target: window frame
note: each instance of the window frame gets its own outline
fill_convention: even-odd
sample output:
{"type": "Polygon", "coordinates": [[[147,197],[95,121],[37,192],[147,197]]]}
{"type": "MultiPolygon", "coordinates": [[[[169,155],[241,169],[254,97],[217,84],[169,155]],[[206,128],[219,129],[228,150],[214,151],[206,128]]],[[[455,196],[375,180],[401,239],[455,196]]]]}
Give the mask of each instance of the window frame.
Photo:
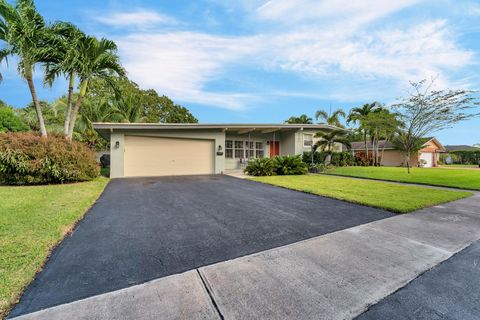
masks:
{"type": "Polygon", "coordinates": [[[303,147],[305,148],[309,148],[313,147],[313,136],[315,135],[308,133],[303,133],[303,147]],[[306,139],[305,138],[306,136],[310,136],[311,138],[311,143],[310,145],[306,145],[305,143],[306,139]]]}

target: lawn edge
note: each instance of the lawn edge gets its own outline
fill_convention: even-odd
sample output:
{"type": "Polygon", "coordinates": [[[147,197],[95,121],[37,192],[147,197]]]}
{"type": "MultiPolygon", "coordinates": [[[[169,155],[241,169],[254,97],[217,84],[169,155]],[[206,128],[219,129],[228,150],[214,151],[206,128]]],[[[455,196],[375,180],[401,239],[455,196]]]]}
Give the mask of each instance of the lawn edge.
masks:
{"type": "MultiPolygon", "coordinates": [[[[246,179],[251,181],[285,189],[323,197],[355,204],[360,205],[367,207],[384,210],[390,212],[397,214],[405,214],[410,213],[427,208],[434,207],[434,206],[460,200],[470,197],[474,195],[470,190],[463,190],[463,192],[468,193],[461,197],[457,199],[446,201],[442,201],[435,204],[430,205],[415,209],[406,211],[397,210],[384,207],[371,205],[359,202],[359,201],[343,199],[331,196],[316,193],[305,190],[300,190],[283,186],[278,185],[256,180],[254,179],[259,177],[250,177],[246,179]]],[[[387,183],[392,181],[381,180],[377,180],[380,181],[387,182],[387,183]]],[[[457,191],[451,190],[449,191],[456,192],[460,192],[461,190],[457,191]]],[[[347,176],[341,176],[339,177],[350,178],[347,176]]],[[[436,190],[441,190],[440,188],[436,190]]]]}
{"type": "Polygon", "coordinates": [[[407,185],[415,185],[424,186],[437,187],[454,189],[462,191],[476,192],[480,192],[480,188],[478,189],[473,189],[463,188],[452,186],[448,186],[444,185],[434,184],[418,182],[409,182],[391,179],[390,180],[377,178],[359,176],[325,172],[323,173],[318,173],[320,174],[341,177],[347,177],[368,180],[399,183],[407,185]]]}
{"type": "MultiPolygon", "coordinates": [[[[47,254],[45,258],[35,272],[35,273],[31,280],[24,286],[20,290],[15,296],[15,301],[8,305],[4,311],[0,310],[0,319],[5,320],[14,307],[18,304],[25,291],[37,277],[44,268],[46,264],[50,258],[54,250],[69,236],[74,232],[78,225],[86,216],[90,211],[92,207],[96,204],[98,200],[103,194],[111,179],[102,176],[100,178],[108,180],[101,191],[96,199],[92,203],[84,212],[81,216],[70,224],[71,225],[66,226],[66,230],[63,236],[51,245],[47,252],[47,254]]],[[[78,182],[79,183],[88,183],[88,181],[78,182]]]]}

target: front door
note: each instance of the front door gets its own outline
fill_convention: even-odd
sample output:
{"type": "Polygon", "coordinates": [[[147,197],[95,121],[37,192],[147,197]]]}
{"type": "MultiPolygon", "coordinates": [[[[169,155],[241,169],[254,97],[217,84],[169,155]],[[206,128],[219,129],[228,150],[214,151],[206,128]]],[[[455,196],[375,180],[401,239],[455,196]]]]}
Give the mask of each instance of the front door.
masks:
{"type": "Polygon", "coordinates": [[[279,141],[274,141],[276,142],[271,141],[269,142],[270,146],[270,158],[272,158],[279,155],[279,141]]]}

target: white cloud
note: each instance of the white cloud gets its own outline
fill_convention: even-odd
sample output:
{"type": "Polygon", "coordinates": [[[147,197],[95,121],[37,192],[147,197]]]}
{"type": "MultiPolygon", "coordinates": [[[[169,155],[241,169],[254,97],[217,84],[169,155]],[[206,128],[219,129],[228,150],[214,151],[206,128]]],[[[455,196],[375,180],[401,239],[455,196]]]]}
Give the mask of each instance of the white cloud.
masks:
{"type": "MultiPolygon", "coordinates": [[[[299,0],[294,2],[285,0],[272,0],[250,11],[251,18],[258,21],[257,32],[246,36],[223,36],[191,31],[176,31],[164,32],[152,30],[139,32],[132,29],[131,33],[116,39],[122,58],[131,78],[142,86],[155,89],[177,100],[239,110],[260,99],[257,93],[222,92],[209,89],[209,84],[229,77],[228,70],[244,66],[250,69],[277,71],[281,70],[315,79],[335,79],[338,87],[345,90],[349,83],[355,82],[355,93],[350,98],[372,93],[375,88],[362,89],[363,82],[390,84],[392,88],[405,86],[408,81],[437,76],[439,84],[446,86],[454,81],[449,78],[450,71],[457,71],[472,63],[474,53],[459,46],[456,41],[456,34],[450,30],[448,20],[435,20],[415,21],[405,17],[396,19],[394,24],[376,24],[382,19],[426,0],[377,0],[373,1],[351,0],[299,0]]],[[[120,17],[109,15],[106,21],[134,21],[143,26],[167,21],[158,13],[139,10],[120,17]],[[140,12],[139,19],[134,16],[140,12]]],[[[330,92],[323,91],[326,97],[338,97],[345,93],[329,88],[330,92]]],[[[309,96],[309,92],[298,92],[299,96],[309,96]]],[[[298,93],[288,91],[288,95],[294,95],[298,93]]],[[[272,92],[283,91],[272,88],[272,92]]]]}
{"type": "Polygon", "coordinates": [[[157,12],[143,9],[136,9],[138,10],[127,12],[114,12],[107,14],[103,16],[98,16],[94,18],[99,22],[113,27],[135,27],[139,28],[152,27],[159,24],[176,24],[176,20],[173,18],[166,15],[161,14],[157,12]]]}
{"type": "Polygon", "coordinates": [[[228,64],[237,62],[253,51],[256,46],[252,46],[254,38],[223,37],[193,32],[173,32],[171,33],[144,33],[134,34],[117,40],[122,58],[131,78],[144,87],[153,88],[178,100],[212,105],[230,109],[240,109],[253,97],[247,94],[237,93],[226,93],[210,92],[204,88],[207,83],[223,75],[224,69],[228,64]]]}

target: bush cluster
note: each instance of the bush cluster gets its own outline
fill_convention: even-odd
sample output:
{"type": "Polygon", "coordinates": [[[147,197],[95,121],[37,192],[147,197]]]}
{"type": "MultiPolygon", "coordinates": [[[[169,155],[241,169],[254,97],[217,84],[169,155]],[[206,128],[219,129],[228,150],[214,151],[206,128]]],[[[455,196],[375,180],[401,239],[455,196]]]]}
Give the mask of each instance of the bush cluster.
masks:
{"type": "Polygon", "coordinates": [[[441,154],[440,157],[440,161],[444,163],[447,157],[450,156],[451,160],[453,164],[477,165],[480,164],[480,150],[478,151],[473,150],[469,151],[453,151],[448,154],[441,154]]]}
{"type": "Polygon", "coordinates": [[[285,175],[301,175],[306,174],[308,170],[308,166],[302,160],[301,156],[278,156],[273,159],[267,158],[260,158],[252,159],[248,162],[247,166],[244,171],[246,173],[250,175],[257,176],[285,175]]]}
{"type": "Polygon", "coordinates": [[[355,159],[351,152],[347,151],[343,151],[345,152],[335,152],[333,153],[331,158],[330,163],[335,166],[353,166],[355,163],[355,159]]]}
{"type": "MultiPolygon", "coordinates": [[[[316,164],[322,164],[324,163],[328,153],[324,152],[317,151],[313,153],[313,163],[316,164]]],[[[302,156],[303,163],[304,162],[308,164],[311,164],[312,160],[311,152],[304,152],[302,156]]]]}
{"type": "Polygon", "coordinates": [[[32,133],[26,132],[24,133],[0,133],[0,182],[10,184],[20,185],[27,184],[45,184],[84,181],[91,180],[99,175],[99,167],[96,161],[95,154],[91,149],[78,142],[67,142],[63,137],[57,136],[50,136],[46,139],[32,133]]]}

